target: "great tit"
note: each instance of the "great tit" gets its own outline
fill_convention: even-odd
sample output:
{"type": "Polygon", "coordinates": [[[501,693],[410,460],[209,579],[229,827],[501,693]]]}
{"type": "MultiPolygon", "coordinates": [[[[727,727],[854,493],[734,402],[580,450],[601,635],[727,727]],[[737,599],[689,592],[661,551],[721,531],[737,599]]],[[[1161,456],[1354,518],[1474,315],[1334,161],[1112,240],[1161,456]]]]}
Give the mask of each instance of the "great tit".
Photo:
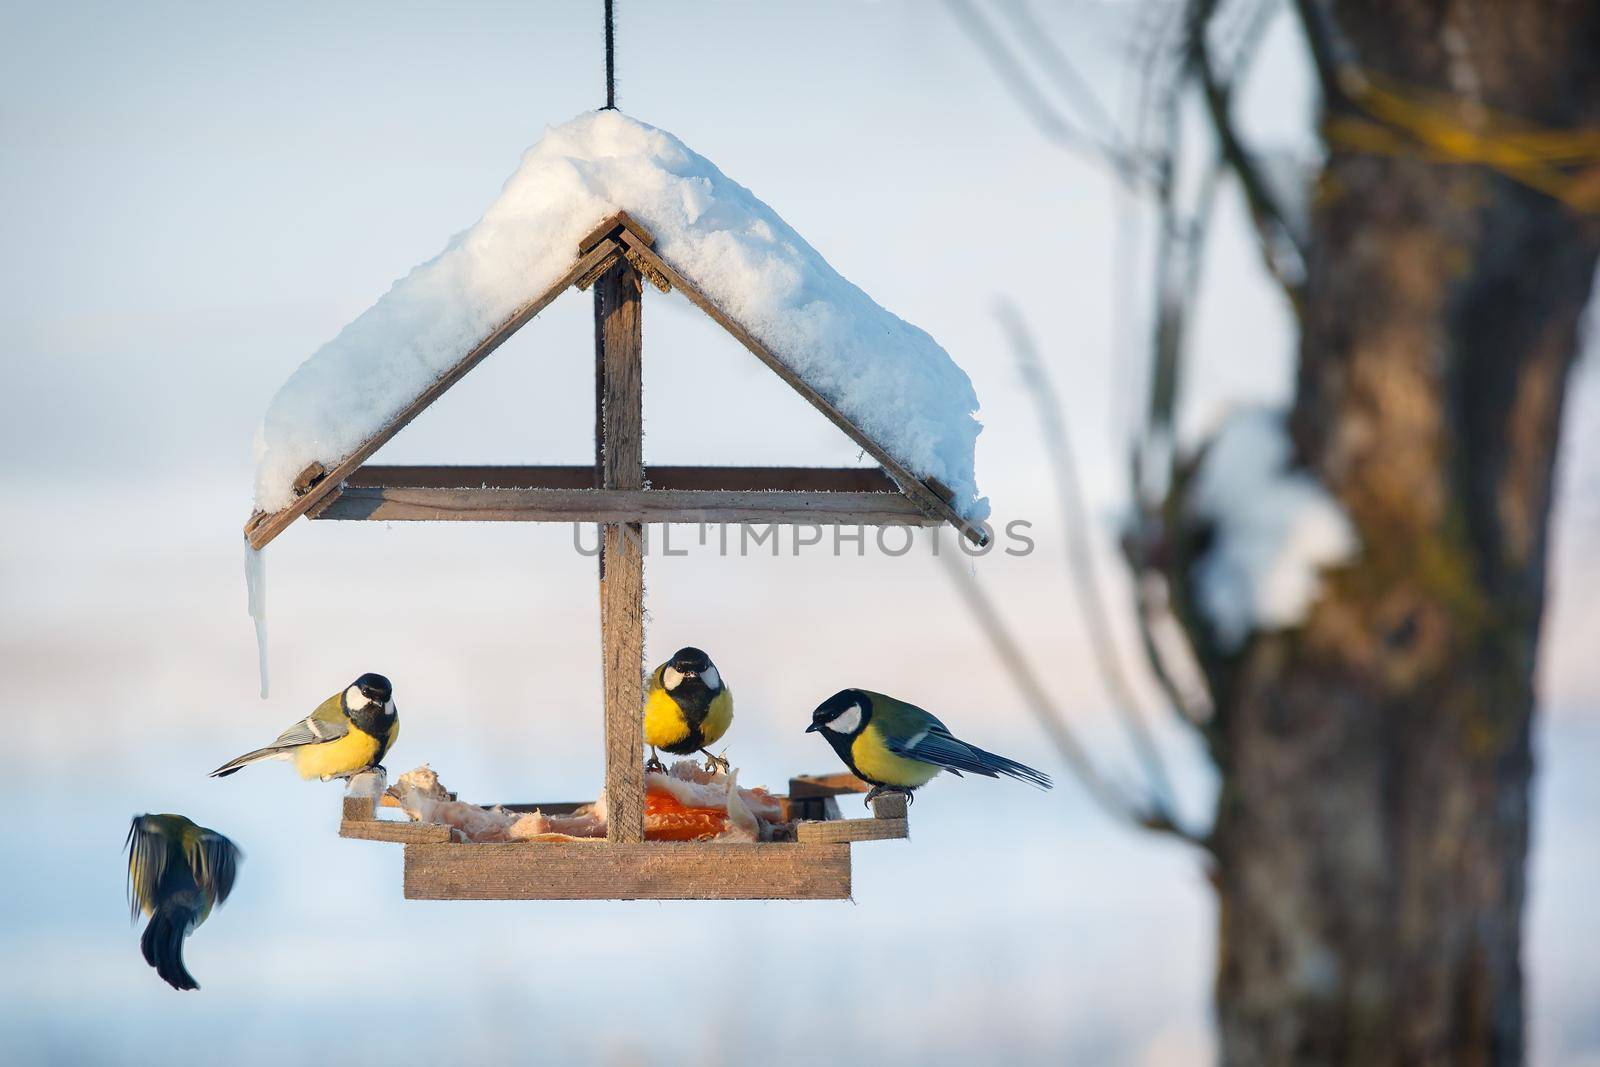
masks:
{"type": "Polygon", "coordinates": [[[855,776],[874,785],[865,798],[867,802],[886,792],[899,792],[908,796],[944,769],[960,777],[964,771],[992,778],[1003,774],[1048,790],[1052,779],[1037,770],[956,739],[939,719],[921,708],[879,693],[858,689],[844,689],[817,706],[806,732],[820,732],[855,776]]]}
{"type": "Polygon", "coordinates": [[[706,653],[695,647],[684,647],[651,674],[644,710],[645,739],[653,751],[647,769],[664,770],[656,750],[661,749],[676,755],[691,755],[698,751],[707,755],[707,768],[720,767],[725,773],[729,766],[727,760],[705,751],[727,732],[733,717],[733,703],[731,693],[706,653]]]}
{"type": "Polygon", "coordinates": [[[210,773],[214,777],[225,777],[252,763],[272,759],[292,760],[302,778],[347,778],[380,765],[381,760],[399,737],[399,724],[389,679],[369,672],[323,702],[308,717],[288,728],[270,745],[239,756],[210,773]]]}
{"type": "Polygon", "coordinates": [[[128,887],[131,917],[136,920],[142,912],[150,918],[141,938],[143,958],[174,989],[191,990],[200,988],[183,964],[182,949],[186,936],[206,920],[214,906],[222,904],[231,892],[241,853],[228,838],[176,814],[145,814],[132,819],[125,847],[128,853],[128,887]]]}

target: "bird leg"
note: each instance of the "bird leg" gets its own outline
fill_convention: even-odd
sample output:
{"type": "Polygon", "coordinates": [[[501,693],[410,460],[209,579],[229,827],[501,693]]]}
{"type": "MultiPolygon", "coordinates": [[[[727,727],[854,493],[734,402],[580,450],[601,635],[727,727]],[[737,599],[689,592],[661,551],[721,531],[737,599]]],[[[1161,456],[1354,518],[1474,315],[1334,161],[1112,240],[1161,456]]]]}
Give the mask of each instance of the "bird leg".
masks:
{"type": "Polygon", "coordinates": [[[870,808],[873,800],[882,795],[897,793],[903,795],[906,799],[908,806],[914,802],[914,795],[912,790],[908,788],[880,785],[875,786],[865,794],[864,805],[870,808]]]}
{"type": "Polygon", "coordinates": [[[699,750],[706,756],[705,769],[710,772],[726,774],[731,771],[731,764],[724,756],[713,755],[706,749],[699,750]]]}
{"type": "Polygon", "coordinates": [[[657,773],[667,774],[667,769],[659,759],[659,755],[655,747],[651,745],[651,758],[646,762],[644,770],[648,773],[653,771],[657,773]]]}

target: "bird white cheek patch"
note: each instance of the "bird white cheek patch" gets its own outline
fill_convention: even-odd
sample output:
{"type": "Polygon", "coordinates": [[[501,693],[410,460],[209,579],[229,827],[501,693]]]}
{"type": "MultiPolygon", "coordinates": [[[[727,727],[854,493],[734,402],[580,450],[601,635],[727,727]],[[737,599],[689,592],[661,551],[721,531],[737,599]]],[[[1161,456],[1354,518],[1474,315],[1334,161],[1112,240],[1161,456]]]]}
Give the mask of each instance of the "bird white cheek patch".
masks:
{"type": "Polygon", "coordinates": [[[682,682],[683,676],[680,672],[669,666],[663,672],[663,684],[667,690],[675,690],[682,682]]]}
{"type": "Polygon", "coordinates": [[[862,713],[859,705],[852,705],[826,725],[830,730],[841,733],[853,733],[860,725],[862,713]]]}
{"type": "Polygon", "coordinates": [[[366,706],[371,701],[357,686],[350,686],[345,693],[346,706],[351,710],[357,710],[366,706]]]}
{"type": "Polygon", "coordinates": [[[709,689],[716,690],[721,685],[720,675],[714,666],[707,668],[701,675],[702,680],[709,689]]]}

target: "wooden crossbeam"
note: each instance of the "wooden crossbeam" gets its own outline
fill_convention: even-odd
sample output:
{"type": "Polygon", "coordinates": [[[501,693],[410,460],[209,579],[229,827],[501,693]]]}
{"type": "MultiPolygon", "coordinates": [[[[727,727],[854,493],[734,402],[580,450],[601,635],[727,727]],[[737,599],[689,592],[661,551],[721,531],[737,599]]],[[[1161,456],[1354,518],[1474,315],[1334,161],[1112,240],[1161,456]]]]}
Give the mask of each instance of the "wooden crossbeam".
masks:
{"type": "Polygon", "coordinates": [[[787,491],[570,489],[391,487],[347,487],[309,515],[316,520],[412,521],[662,523],[723,523],[928,526],[942,523],[902,495],[879,492],[791,492],[787,491]]]}
{"type": "MultiPolygon", "coordinates": [[[[645,466],[645,483],[650,490],[698,490],[889,493],[900,494],[895,482],[879,468],[844,467],[666,466],[645,466]]],[[[382,465],[366,464],[345,480],[346,488],[577,489],[598,489],[599,481],[595,465],[486,466],[482,465],[382,465]]]]}

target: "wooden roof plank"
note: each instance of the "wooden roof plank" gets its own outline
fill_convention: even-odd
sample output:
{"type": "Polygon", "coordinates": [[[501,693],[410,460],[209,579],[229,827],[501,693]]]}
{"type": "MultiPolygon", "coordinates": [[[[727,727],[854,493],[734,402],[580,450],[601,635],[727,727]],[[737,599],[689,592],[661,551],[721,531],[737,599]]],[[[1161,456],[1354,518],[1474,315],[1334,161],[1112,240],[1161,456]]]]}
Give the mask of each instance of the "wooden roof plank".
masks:
{"type": "Polygon", "coordinates": [[[566,273],[542,293],[521,306],[459,361],[436,380],[380,430],[338,463],[321,481],[310,487],[306,493],[276,512],[257,514],[245,525],[245,532],[251,546],[259,550],[274,539],[295,520],[336,490],[346,477],[474,367],[596,265],[616,253],[616,241],[603,241],[578,258],[566,273]]]}
{"type": "Polygon", "coordinates": [[[618,211],[609,216],[590,231],[579,243],[579,254],[586,253],[603,240],[617,233],[619,229],[624,229],[634,234],[637,239],[647,246],[653,247],[655,240],[650,231],[625,211],[618,211]]]}
{"type": "MultiPolygon", "coordinates": [[[[572,283],[579,291],[586,291],[612,268],[618,262],[624,258],[621,252],[614,252],[603,258],[572,283]]],[[[616,248],[616,241],[611,241],[612,246],[616,248]]]]}
{"type": "Polygon", "coordinates": [[[925,510],[950,524],[976,545],[985,545],[990,539],[984,529],[967,521],[937,492],[902,464],[779,358],[758,339],[644,243],[625,230],[619,237],[629,248],[756,356],[872,457],[899,482],[903,492],[925,510]]]}

